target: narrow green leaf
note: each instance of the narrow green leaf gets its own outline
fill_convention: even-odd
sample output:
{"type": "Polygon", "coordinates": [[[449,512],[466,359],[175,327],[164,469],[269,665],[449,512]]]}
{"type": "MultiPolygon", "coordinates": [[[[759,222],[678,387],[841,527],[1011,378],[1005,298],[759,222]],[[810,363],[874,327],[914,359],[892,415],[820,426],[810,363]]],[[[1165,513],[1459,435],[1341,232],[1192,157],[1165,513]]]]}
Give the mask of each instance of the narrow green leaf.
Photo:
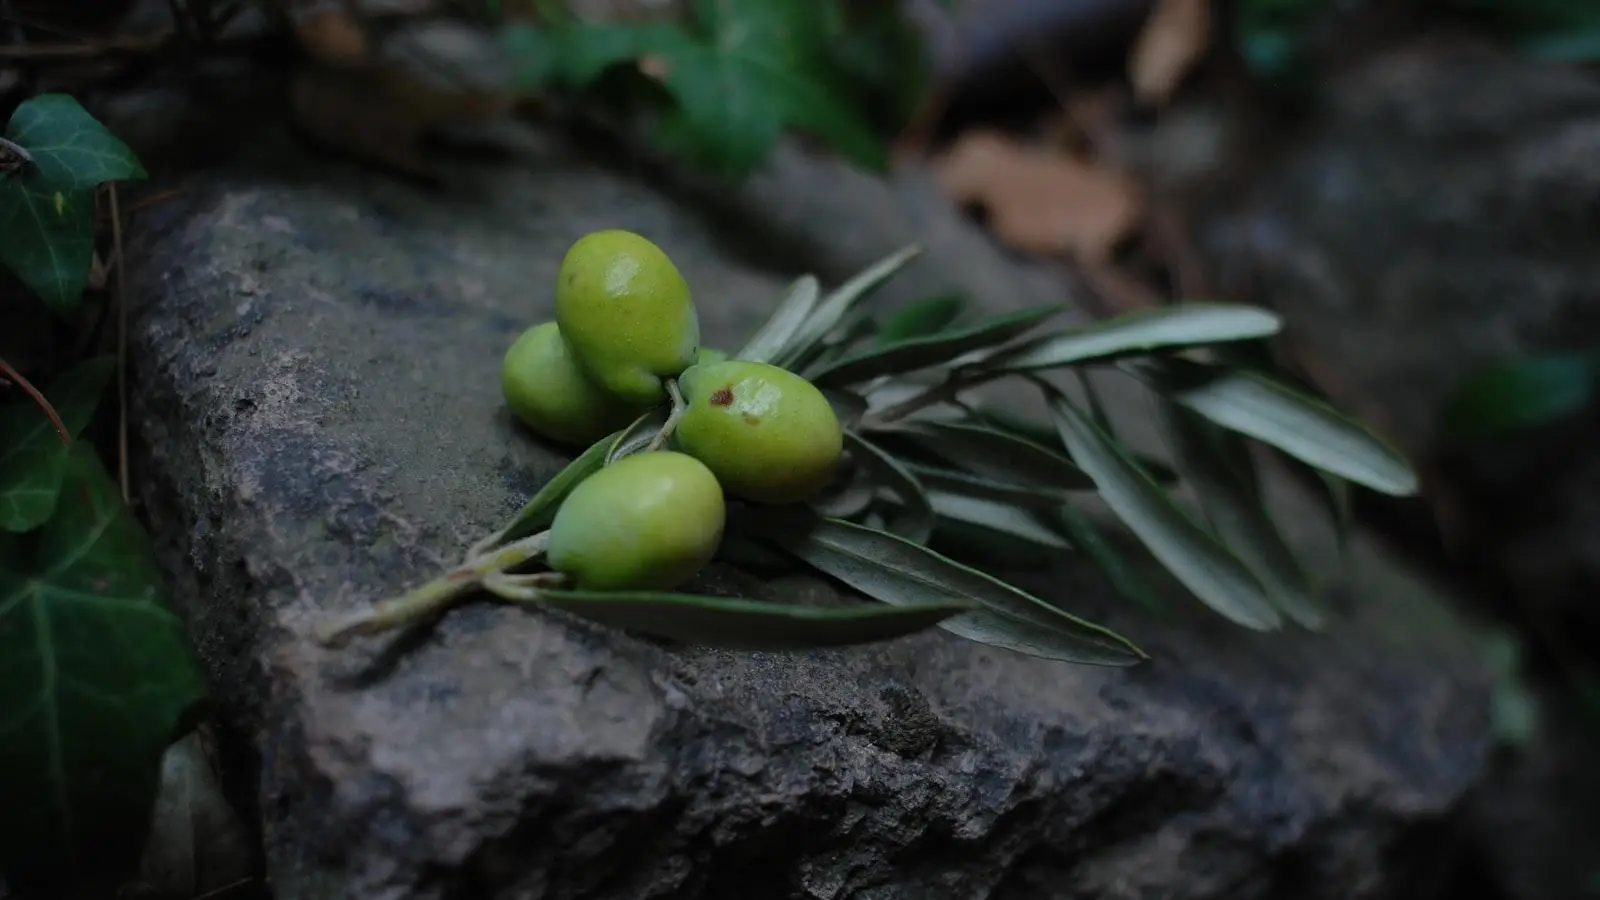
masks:
{"type": "Polygon", "coordinates": [[[1065,503],[1067,494],[1063,491],[1020,482],[1002,481],[973,474],[963,470],[906,462],[905,466],[926,488],[1018,506],[1024,506],[1037,509],[1052,509],[1065,503]]]}
{"type": "Polygon", "coordinates": [[[604,463],[609,465],[624,457],[640,452],[654,441],[670,416],[670,406],[662,405],[651,409],[641,415],[625,429],[614,436],[604,463]]]}
{"type": "Polygon", "coordinates": [[[0,182],[0,261],[27,287],[35,293],[57,314],[65,316],[76,310],[88,280],[93,254],[92,189],[57,188],[40,177],[23,180],[12,178],[0,182]]]}
{"type": "MultiPolygon", "coordinates": [[[[0,410],[0,529],[12,532],[27,532],[48,521],[56,506],[60,487],[67,470],[68,451],[46,414],[29,398],[17,397],[0,410]]],[[[89,359],[58,377],[44,392],[73,439],[86,427],[115,368],[115,357],[105,356],[89,359]]]]}
{"type": "Polygon", "coordinates": [[[822,388],[821,392],[828,401],[843,428],[853,428],[858,420],[864,415],[868,408],[868,400],[857,393],[840,389],[822,388]]]}
{"type": "Polygon", "coordinates": [[[952,492],[928,490],[928,499],[934,512],[941,521],[953,521],[980,528],[1017,540],[1056,550],[1070,550],[1073,546],[1059,534],[1041,521],[1035,511],[998,501],[952,492]]]}
{"type": "Polygon", "coordinates": [[[967,302],[962,296],[946,294],[933,296],[907,304],[884,321],[875,338],[875,345],[882,346],[913,338],[930,336],[945,330],[966,310],[967,302]]]}
{"type": "Polygon", "coordinates": [[[1116,591],[1138,603],[1150,612],[1160,614],[1165,612],[1165,604],[1145,578],[1125,560],[1113,545],[1084,514],[1069,505],[1062,505],[1054,512],[1067,537],[1074,547],[1088,555],[1116,591]]]}
{"type": "Polygon", "coordinates": [[[979,425],[933,420],[914,420],[897,423],[886,431],[907,435],[931,452],[973,473],[1001,481],[1021,481],[1058,489],[1079,490],[1094,489],[1094,481],[1068,457],[1017,435],[979,425]]]}
{"type": "Polygon", "coordinates": [[[1262,585],[1239,559],[1214,539],[1144,473],[1064,395],[1048,384],[1038,383],[1048,399],[1064,440],[1075,458],[1098,487],[1100,496],[1162,564],[1200,599],[1218,613],[1243,626],[1259,630],[1272,630],[1280,625],[1280,616],[1268,599],[1262,585]]]}
{"type": "MultiPolygon", "coordinates": [[[[972,413],[982,424],[1020,437],[1059,452],[1067,452],[1058,430],[1053,424],[1039,421],[995,408],[977,408],[972,413]]],[[[1177,483],[1179,474],[1164,461],[1144,454],[1129,453],[1130,457],[1160,485],[1172,485],[1177,483]]],[[[1099,426],[1111,436],[1111,430],[1104,425],[1099,426]]]]}
{"type": "Polygon", "coordinates": [[[36,880],[48,883],[29,895],[70,896],[58,880],[93,873],[127,872],[137,858],[151,811],[162,754],[179,735],[180,720],[204,697],[204,681],[179,619],[167,608],[162,574],[143,532],[88,443],[76,443],[71,451],[61,498],[52,517],[26,540],[0,533],[0,809],[0,866],[14,889],[36,880]]]}
{"type": "Polygon", "coordinates": [[[1116,432],[1107,410],[1098,391],[1086,372],[1080,369],[1071,369],[1072,372],[1083,391],[1093,420],[1097,427],[1113,438],[1117,438],[1116,432]]]}
{"type": "Polygon", "coordinates": [[[1258,339],[1278,333],[1282,320],[1274,313],[1258,307],[1226,304],[1186,303],[1132,312],[1096,323],[1045,336],[1017,347],[1004,349],[971,364],[988,371],[1037,371],[1168,348],[1197,346],[1229,341],[1258,339]]]}
{"type": "Polygon", "coordinates": [[[913,337],[870,348],[835,362],[810,377],[818,385],[846,385],[885,375],[905,373],[949,363],[968,353],[1010,341],[1064,310],[1061,305],[1049,305],[987,318],[972,325],[927,336],[913,337]]]}
{"type": "Polygon", "coordinates": [[[1513,434],[1573,415],[1594,401],[1596,389],[1596,359],[1589,354],[1561,354],[1514,360],[1487,367],[1462,380],[1450,393],[1442,405],[1438,433],[1443,442],[1458,444],[1513,434]]]}
{"type": "Polygon", "coordinates": [[[1219,425],[1275,447],[1312,466],[1389,495],[1408,496],[1418,492],[1418,477],[1404,456],[1373,431],[1321,401],[1259,375],[1186,360],[1143,360],[1127,367],[1162,394],[1219,425]]]}
{"type": "Polygon", "coordinates": [[[855,466],[846,479],[839,479],[820,497],[809,502],[808,506],[820,515],[846,519],[855,519],[870,508],[878,496],[878,484],[874,473],[864,466],[855,466]]]}
{"type": "Polygon", "coordinates": [[[506,526],[497,539],[496,544],[532,535],[549,527],[566,496],[587,477],[603,468],[612,445],[625,432],[618,432],[594,443],[549,480],[506,526]]]}
{"type": "Polygon", "coordinates": [[[1046,658],[1101,665],[1128,665],[1146,657],[1138,648],[1116,633],[1078,618],[1011,585],[892,534],[835,519],[809,520],[769,513],[760,525],[760,535],[823,573],[832,576],[863,595],[887,604],[903,606],[969,599],[986,608],[946,620],[938,626],[958,635],[986,644],[1046,658]]]}
{"type": "Polygon", "coordinates": [[[91,115],[70,94],[40,94],[18,106],[7,127],[6,136],[30,151],[37,167],[35,178],[51,190],[74,191],[92,188],[107,181],[142,179],[146,174],[134,153],[91,115]]]}
{"type": "Polygon", "coordinates": [[[739,351],[732,356],[736,359],[769,363],[779,358],[804,326],[820,300],[820,283],[813,275],[804,275],[791,284],[785,296],[768,319],[739,351]]]}
{"type": "Polygon", "coordinates": [[[688,594],[641,592],[591,592],[564,590],[542,590],[540,603],[601,624],[689,644],[748,650],[792,650],[846,646],[894,639],[933,627],[953,616],[975,609],[974,605],[954,597],[915,605],[885,606],[817,607],[688,594]]]}
{"type": "Polygon", "coordinates": [[[804,362],[808,354],[861,302],[920,253],[922,249],[916,245],[910,245],[873,264],[850,279],[823,299],[779,358],[779,364],[788,367],[795,367],[804,362]]]}
{"type": "Polygon", "coordinates": [[[913,542],[925,543],[933,532],[934,512],[926,492],[918,480],[890,454],[852,430],[846,430],[844,434],[846,446],[856,460],[873,474],[877,483],[893,492],[900,502],[900,513],[888,520],[888,530],[913,542]]]}
{"type": "Polygon", "coordinates": [[[1275,605],[1291,619],[1308,628],[1320,628],[1327,615],[1314,595],[1304,569],[1268,514],[1255,482],[1249,450],[1238,437],[1217,427],[1192,412],[1169,402],[1160,404],[1184,479],[1193,488],[1214,533],[1252,570],[1275,605]]]}

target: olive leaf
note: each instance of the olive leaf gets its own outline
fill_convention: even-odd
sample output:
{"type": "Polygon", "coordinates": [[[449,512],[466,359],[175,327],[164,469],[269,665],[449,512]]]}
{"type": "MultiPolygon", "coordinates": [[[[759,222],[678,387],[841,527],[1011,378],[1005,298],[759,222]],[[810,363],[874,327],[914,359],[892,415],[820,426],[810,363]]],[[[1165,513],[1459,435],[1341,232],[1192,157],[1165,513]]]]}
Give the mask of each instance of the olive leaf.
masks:
{"type": "Polygon", "coordinates": [[[918,245],[910,245],[871,265],[831,293],[818,304],[799,331],[786,345],[776,361],[787,368],[796,368],[803,364],[813,349],[842,322],[850,311],[921,252],[918,245]]]}
{"type": "Polygon", "coordinates": [[[841,425],[846,428],[853,427],[869,408],[868,400],[857,392],[842,389],[824,388],[820,390],[829,403],[841,425]]]}
{"type": "Polygon", "coordinates": [[[937,489],[944,492],[1032,508],[1052,509],[1066,502],[1066,493],[1062,491],[1019,482],[996,480],[956,469],[907,462],[904,467],[928,489],[937,489]]]}
{"type": "Polygon", "coordinates": [[[1197,346],[1222,342],[1257,339],[1276,334],[1281,328],[1281,319],[1274,313],[1254,306],[1202,303],[1184,303],[1153,309],[1135,311],[1089,325],[1044,336],[1016,347],[1002,349],[970,363],[973,367],[992,372],[1038,371],[1166,348],[1197,346]]]}
{"type": "Polygon", "coordinates": [[[1005,582],[887,532],[835,519],[818,519],[768,511],[758,526],[762,537],[865,596],[887,604],[901,606],[966,599],[983,605],[984,609],[944,620],[939,627],[971,640],[1039,657],[1090,664],[1123,665],[1136,663],[1146,655],[1121,635],[1076,617],[1005,582]]]}
{"type": "Polygon", "coordinates": [[[878,496],[878,484],[873,471],[863,466],[854,466],[841,478],[837,479],[822,495],[807,504],[820,515],[849,519],[853,519],[869,509],[878,496]]]}
{"type": "Polygon", "coordinates": [[[1013,539],[1052,549],[1069,550],[1073,547],[1064,537],[1042,522],[1033,511],[1003,502],[959,493],[930,489],[927,493],[928,500],[934,513],[942,520],[948,520],[979,528],[1013,539]]]}
{"type": "Polygon", "coordinates": [[[844,434],[845,442],[857,463],[866,467],[876,476],[876,483],[891,490],[900,501],[901,513],[888,521],[888,530],[909,540],[919,543],[926,542],[933,531],[934,513],[927,494],[920,482],[893,456],[852,430],[846,430],[844,434]]]}
{"type": "Polygon", "coordinates": [[[531,535],[550,526],[561,504],[574,488],[590,475],[604,467],[608,455],[613,445],[626,432],[618,432],[596,442],[569,463],[539,489],[534,496],[494,538],[478,549],[487,550],[500,543],[531,535]]]}
{"type": "Polygon", "coordinates": [[[912,338],[928,336],[941,332],[959,318],[967,306],[967,301],[962,296],[946,294],[929,297],[908,304],[884,320],[875,338],[875,343],[881,346],[912,338]]]}
{"type": "Polygon", "coordinates": [[[1151,612],[1160,613],[1165,611],[1165,605],[1154,589],[1142,575],[1122,557],[1115,547],[1083,513],[1069,505],[1062,505],[1055,510],[1055,516],[1072,545],[1087,555],[1118,593],[1133,600],[1151,612]]]}
{"type": "Polygon", "coordinates": [[[618,460],[642,451],[654,442],[670,416],[669,406],[662,405],[653,408],[639,416],[625,429],[614,436],[605,459],[605,465],[610,465],[618,460]]]}
{"type": "Polygon", "coordinates": [[[539,603],[600,624],[690,644],[749,650],[788,650],[842,646],[893,639],[930,628],[958,614],[975,609],[975,605],[952,596],[914,605],[886,606],[817,607],[680,593],[540,590],[539,603]]]}
{"type": "MultiPolygon", "coordinates": [[[[20,397],[0,409],[0,531],[28,532],[50,519],[68,463],[68,450],[45,412],[29,399],[20,397]]],[[[44,392],[71,438],[76,438],[88,423],[115,368],[114,356],[102,356],[82,362],[55,379],[44,392]]]]}
{"type": "Polygon", "coordinates": [[[1093,489],[1094,481],[1067,456],[1015,434],[974,424],[934,420],[913,420],[896,423],[886,430],[909,437],[934,454],[976,474],[1004,481],[1022,481],[1053,488],[1075,490],[1093,489]]]}
{"type": "Polygon", "coordinates": [[[1221,426],[1273,446],[1296,459],[1379,492],[1395,496],[1410,496],[1418,491],[1418,477],[1402,453],[1366,427],[1323,402],[1263,376],[1204,363],[1177,359],[1139,360],[1126,366],[1161,394],[1221,426]]]}
{"type": "Polygon", "coordinates": [[[768,319],[741,349],[729,358],[756,362],[773,362],[805,325],[820,299],[820,283],[813,275],[804,275],[794,281],[785,296],[768,319]]]}
{"type": "Polygon", "coordinates": [[[1259,581],[1243,563],[1196,522],[1057,389],[1045,383],[1036,382],[1045,393],[1068,449],[1098,487],[1100,496],[1163,565],[1209,607],[1238,624],[1258,630],[1275,630],[1282,620],[1259,581]]]}
{"type": "Polygon", "coordinates": [[[1326,618],[1313,592],[1305,571],[1266,510],[1254,477],[1253,462],[1242,440],[1199,417],[1196,413],[1165,401],[1160,406],[1181,469],[1214,533],[1251,568],[1276,606],[1291,619],[1308,628],[1319,628],[1326,618]]]}
{"type": "Polygon", "coordinates": [[[924,336],[916,336],[870,347],[859,353],[843,358],[812,374],[810,379],[819,385],[838,385],[854,383],[884,375],[899,374],[951,363],[968,353],[1009,341],[1065,310],[1059,303],[986,318],[966,327],[924,336]]]}
{"type": "MultiPolygon", "coordinates": [[[[1042,422],[1001,409],[989,407],[979,407],[971,410],[973,417],[981,424],[997,429],[1060,452],[1066,452],[1058,430],[1053,423],[1042,422]]],[[[1179,479],[1178,473],[1164,461],[1144,454],[1126,451],[1139,467],[1160,485],[1175,485],[1179,479]]],[[[1108,435],[1112,434],[1111,429],[1101,423],[1100,416],[1096,414],[1095,421],[1108,435]]]]}

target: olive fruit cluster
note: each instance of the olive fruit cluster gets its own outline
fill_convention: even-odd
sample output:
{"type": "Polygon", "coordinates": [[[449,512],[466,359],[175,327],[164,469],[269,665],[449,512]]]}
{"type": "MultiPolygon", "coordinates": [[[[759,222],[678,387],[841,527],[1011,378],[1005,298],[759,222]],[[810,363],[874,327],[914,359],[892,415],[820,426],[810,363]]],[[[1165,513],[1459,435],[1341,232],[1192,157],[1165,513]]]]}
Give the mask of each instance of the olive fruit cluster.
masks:
{"type": "Polygon", "coordinates": [[[718,550],[725,523],[725,495],[760,504],[801,503],[818,495],[832,480],[842,449],[842,429],[828,401],[816,387],[797,374],[763,362],[739,360],[700,345],[699,318],[688,285],[666,253],[644,237],[626,230],[603,230],[582,237],[568,251],[557,274],[554,320],[531,327],[512,344],[502,363],[502,390],[511,412],[534,432],[565,444],[589,445],[623,428],[649,410],[671,402],[672,414],[652,450],[620,458],[586,478],[563,501],[550,528],[549,565],[586,590],[670,590],[694,575],[718,550]]]}

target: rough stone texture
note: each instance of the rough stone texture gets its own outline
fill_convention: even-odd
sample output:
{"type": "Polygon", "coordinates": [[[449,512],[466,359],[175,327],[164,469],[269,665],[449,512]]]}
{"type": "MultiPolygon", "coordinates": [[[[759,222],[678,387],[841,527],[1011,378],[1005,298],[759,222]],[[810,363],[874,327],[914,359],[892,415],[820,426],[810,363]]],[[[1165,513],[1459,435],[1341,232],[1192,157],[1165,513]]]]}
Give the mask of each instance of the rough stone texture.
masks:
{"type": "MultiPolygon", "coordinates": [[[[1001,309],[1063,296],[1066,284],[1049,271],[1008,261],[914,177],[886,186],[788,149],[742,190],[704,205],[594,150],[543,137],[512,162],[457,169],[448,192],[429,192],[303,154],[272,133],[250,137],[254,162],[189,176],[179,194],[141,210],[130,227],[130,328],[141,494],[243,755],[257,764],[271,878],[280,898],[527,898],[613,900],[747,898],[1357,898],[1425,895],[1452,816],[1484,766],[1487,692],[1471,640],[1431,588],[1360,542],[1350,614],[1324,636],[1246,634],[1180,600],[1168,622],[1136,614],[1076,564],[1022,581],[1132,635],[1156,660],[1135,670],[1101,670],[1036,661],[933,633],[871,648],[786,655],[673,649],[555,617],[484,604],[465,607],[394,654],[378,642],[339,654],[318,650],[303,635],[312,622],[426,578],[513,510],[560,462],[509,425],[491,373],[518,328],[550,312],[546,287],[567,244],[592,228],[624,225],[657,237],[694,285],[709,340],[732,347],[762,316],[784,282],[808,269],[833,280],[915,236],[933,251],[890,295],[957,286],[1001,309]]],[[[719,570],[707,586],[812,603],[837,599],[825,583],[798,577],[766,582],[719,570]]],[[[1277,499],[1307,542],[1317,539],[1305,497],[1284,488],[1277,499]]]]}
{"type": "MultiPolygon", "coordinates": [[[[1454,382],[1475,368],[1516,355],[1600,345],[1600,268],[1594,198],[1600,195],[1600,80],[1578,69],[1530,65],[1462,44],[1441,44],[1383,56],[1337,80],[1327,108],[1305,135],[1281,150],[1281,163],[1258,169],[1248,199],[1214,215],[1202,231],[1226,292],[1254,296],[1286,313],[1290,335],[1339,377],[1329,388],[1375,412],[1404,447],[1424,458],[1434,457],[1437,407],[1454,382]]],[[[1600,434],[1587,422],[1553,428],[1535,440],[1511,441],[1469,458],[1447,460],[1449,481],[1463,496],[1466,553],[1505,577],[1517,596],[1600,626],[1600,608],[1590,601],[1600,584],[1600,465],[1582,450],[1600,434]]]]}
{"type": "MultiPolygon", "coordinates": [[[[1572,654],[1596,657],[1600,632],[1600,463],[1593,454],[1600,428],[1592,413],[1467,452],[1444,451],[1433,432],[1438,405],[1456,379],[1485,364],[1526,354],[1600,347],[1600,226],[1595,205],[1600,189],[1600,78],[1575,67],[1542,66],[1516,61],[1458,41],[1437,41],[1378,56],[1338,77],[1328,105],[1307,131],[1281,148],[1277,161],[1250,171],[1251,190],[1208,216],[1200,231],[1226,291],[1270,304],[1285,314],[1290,335],[1321,365],[1331,392],[1373,414],[1417,457],[1431,463],[1456,552],[1451,560],[1515,622],[1528,623],[1540,640],[1557,634],[1572,654]]],[[[1515,897],[1576,897],[1590,891],[1596,829],[1587,777],[1595,751],[1594,735],[1560,721],[1523,759],[1511,759],[1477,808],[1486,858],[1515,897]]]]}

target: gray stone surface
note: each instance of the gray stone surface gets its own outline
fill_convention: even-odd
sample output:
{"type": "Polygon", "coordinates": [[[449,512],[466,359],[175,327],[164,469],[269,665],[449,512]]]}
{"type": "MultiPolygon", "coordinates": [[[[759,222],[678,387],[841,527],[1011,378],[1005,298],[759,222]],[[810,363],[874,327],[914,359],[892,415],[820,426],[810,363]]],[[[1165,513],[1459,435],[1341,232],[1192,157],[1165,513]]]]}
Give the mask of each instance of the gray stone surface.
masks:
{"type": "MultiPolygon", "coordinates": [[[[1484,766],[1487,710],[1483,676],[1468,632],[1443,610],[1438,592],[1361,542],[1350,613],[1325,635],[1244,633],[1180,600],[1173,618],[1159,622],[1114,599],[1076,562],[1021,581],[1125,631],[1156,657],[1134,671],[1051,664],[965,643],[939,632],[863,649],[788,655],[674,649],[563,619],[484,604],[462,608],[394,654],[379,641],[332,654],[306,640],[310,624],[426,578],[509,513],[562,462],[511,427],[496,392],[497,359],[520,327],[550,313],[548,286],[565,246],[595,227],[634,227],[660,240],[694,287],[709,340],[730,347],[761,319],[783,282],[808,269],[833,280],[915,235],[934,251],[891,294],[959,286],[998,309],[1064,296],[1056,275],[1006,259],[913,177],[885,186],[789,150],[742,190],[714,198],[620,164],[599,150],[542,137],[514,161],[455,168],[448,190],[433,193],[303,154],[271,131],[248,137],[254,162],[186,176],[177,195],[139,211],[129,229],[132,358],[140,492],[243,757],[259,768],[258,796],[273,884],[281,900],[499,898],[561,900],[1209,898],[1422,896],[1449,822],[1484,766]]],[[[827,584],[801,577],[764,581],[719,569],[705,585],[808,603],[836,600],[827,584]]],[[[1285,488],[1279,499],[1296,525],[1309,520],[1307,499],[1285,488]]]]}
{"type": "MultiPolygon", "coordinates": [[[[1225,290],[1269,304],[1286,315],[1289,335],[1320,364],[1328,390],[1380,419],[1413,455],[1429,464],[1456,571],[1545,650],[1554,638],[1567,659],[1600,659],[1600,464],[1594,453],[1600,432],[1593,408],[1562,423],[1465,451],[1444,448],[1434,432],[1439,404],[1456,380],[1484,365],[1529,354],[1600,347],[1600,236],[1595,205],[1600,186],[1600,81],[1591,70],[1517,62],[1461,41],[1421,42],[1355,67],[1335,80],[1328,107],[1307,131],[1278,147],[1275,161],[1249,158],[1248,190],[1211,210],[1200,230],[1225,290]]],[[[1592,770],[1597,738],[1562,710],[1524,756],[1508,757],[1473,814],[1485,864],[1515,898],[1592,896],[1596,827],[1592,770]]]]}
{"type": "Polygon", "coordinates": [[[1278,161],[1250,167],[1244,202],[1227,202],[1201,228],[1225,292],[1259,299],[1287,315],[1289,336],[1320,361],[1332,391],[1378,417],[1407,450],[1436,465],[1460,506],[1450,512],[1462,558],[1504,579],[1517,600],[1591,628],[1600,627],[1600,608],[1592,602],[1600,577],[1600,466],[1586,450],[1600,436],[1592,416],[1464,456],[1441,458],[1434,433],[1439,404],[1456,380],[1483,365],[1525,354],[1600,346],[1600,257],[1594,205],[1600,186],[1600,79],[1580,69],[1527,64],[1460,43],[1441,42],[1379,57],[1334,81],[1328,108],[1303,135],[1278,149],[1278,161]]]}

